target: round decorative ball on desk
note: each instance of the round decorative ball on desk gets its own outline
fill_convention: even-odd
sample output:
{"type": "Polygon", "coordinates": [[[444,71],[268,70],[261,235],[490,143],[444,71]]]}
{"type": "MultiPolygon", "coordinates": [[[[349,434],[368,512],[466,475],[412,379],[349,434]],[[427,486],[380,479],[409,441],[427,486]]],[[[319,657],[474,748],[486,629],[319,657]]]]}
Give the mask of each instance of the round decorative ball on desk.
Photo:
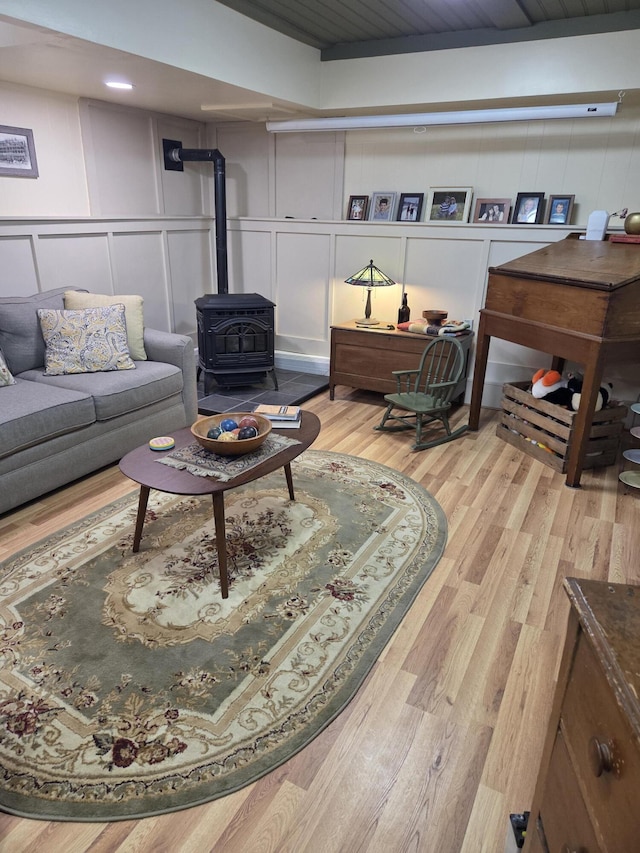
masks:
{"type": "Polygon", "coordinates": [[[624,229],[627,234],[632,235],[640,235],[640,212],[633,212],[626,215],[624,222],[624,229]]]}

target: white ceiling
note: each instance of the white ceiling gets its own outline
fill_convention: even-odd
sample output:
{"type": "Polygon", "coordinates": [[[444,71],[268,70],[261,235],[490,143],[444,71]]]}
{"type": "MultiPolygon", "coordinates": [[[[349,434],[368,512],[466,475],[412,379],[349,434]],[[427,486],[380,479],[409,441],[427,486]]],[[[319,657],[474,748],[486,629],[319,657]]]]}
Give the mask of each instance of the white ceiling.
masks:
{"type": "MultiPolygon", "coordinates": [[[[587,25],[594,31],[640,28],[640,0],[522,0],[421,0],[421,16],[406,14],[416,0],[220,0],[223,4],[291,36],[296,33],[298,40],[321,47],[325,59],[334,50],[351,50],[356,55],[374,55],[450,47],[452,39],[481,43],[553,37],[570,34],[566,28],[587,25]]],[[[263,95],[160,63],[38,27],[21,24],[0,15],[0,80],[55,91],[70,95],[108,101],[200,121],[265,120],[291,117],[302,113],[296,105],[266,99],[263,95]],[[136,86],[130,93],[106,89],[105,78],[134,79],[136,86]]]]}
{"type": "Polygon", "coordinates": [[[203,121],[246,119],[261,121],[271,118],[291,117],[291,110],[273,105],[262,96],[253,92],[141,57],[39,28],[9,23],[0,18],[0,80],[54,91],[70,95],[112,102],[172,115],[203,121]],[[135,81],[135,89],[129,92],[108,89],[103,82],[108,79],[135,81]],[[211,105],[222,107],[219,111],[202,110],[211,105]]]}

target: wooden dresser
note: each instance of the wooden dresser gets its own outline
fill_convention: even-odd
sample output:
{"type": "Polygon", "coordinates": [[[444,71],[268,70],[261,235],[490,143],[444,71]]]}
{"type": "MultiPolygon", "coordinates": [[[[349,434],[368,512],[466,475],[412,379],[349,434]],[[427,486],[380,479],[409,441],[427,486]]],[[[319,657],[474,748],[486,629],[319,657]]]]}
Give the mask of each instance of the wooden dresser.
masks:
{"type": "Polygon", "coordinates": [[[566,640],[552,712],[526,835],[524,853],[632,853],[640,848],[640,587],[567,578],[565,588],[572,604],[566,640]]]}
{"type": "MultiPolygon", "coordinates": [[[[418,367],[422,353],[432,338],[426,335],[403,332],[396,329],[386,329],[384,325],[370,328],[360,327],[353,321],[344,324],[332,325],[331,331],[330,378],[329,382],[330,400],[334,399],[335,385],[342,385],[389,394],[397,390],[396,380],[391,373],[395,370],[410,370],[418,367]]],[[[462,402],[465,394],[473,334],[457,337],[464,350],[466,357],[464,374],[454,395],[455,402],[462,402]]]]}

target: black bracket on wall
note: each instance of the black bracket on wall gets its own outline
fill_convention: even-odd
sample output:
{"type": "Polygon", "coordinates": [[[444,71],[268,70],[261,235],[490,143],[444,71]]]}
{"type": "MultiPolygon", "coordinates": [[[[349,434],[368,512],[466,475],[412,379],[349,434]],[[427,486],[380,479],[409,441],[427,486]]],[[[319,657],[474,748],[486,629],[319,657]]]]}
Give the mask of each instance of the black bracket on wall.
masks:
{"type": "Polygon", "coordinates": [[[165,170],[184,171],[183,161],[175,159],[171,156],[172,152],[182,148],[182,143],[179,141],[167,139],[163,139],[162,142],[163,146],[164,166],[165,170]]]}

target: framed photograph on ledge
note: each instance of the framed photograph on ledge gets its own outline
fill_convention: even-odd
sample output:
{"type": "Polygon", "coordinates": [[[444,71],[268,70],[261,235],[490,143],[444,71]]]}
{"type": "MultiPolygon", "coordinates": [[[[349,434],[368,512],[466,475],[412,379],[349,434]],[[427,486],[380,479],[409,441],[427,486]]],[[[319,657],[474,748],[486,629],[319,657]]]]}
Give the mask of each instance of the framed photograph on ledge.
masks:
{"type": "Polygon", "coordinates": [[[397,192],[373,192],[372,199],[369,215],[369,221],[393,221],[397,192]]]}
{"type": "Polygon", "coordinates": [[[511,198],[502,198],[498,199],[492,198],[476,198],[473,220],[474,223],[497,224],[507,224],[509,221],[509,216],[511,205],[511,198]]]}
{"type": "Polygon", "coordinates": [[[544,211],[544,193],[539,193],[526,192],[522,193],[518,193],[511,220],[512,224],[541,224],[544,211]]]}
{"type": "Polygon", "coordinates": [[[431,222],[466,223],[469,217],[473,192],[472,187],[429,187],[427,203],[426,221],[431,222]]]}
{"type": "Polygon", "coordinates": [[[416,222],[420,220],[424,199],[424,193],[404,193],[400,195],[400,199],[398,207],[397,220],[401,221],[416,222]]]}
{"type": "Polygon", "coordinates": [[[570,224],[571,217],[575,196],[573,195],[550,195],[544,220],[545,224],[559,224],[566,225],[570,224]]]}
{"type": "Polygon", "coordinates": [[[0,176],[35,178],[39,176],[32,130],[24,128],[0,125],[0,176]]]}
{"type": "Polygon", "coordinates": [[[349,199],[347,214],[347,220],[366,220],[367,209],[369,200],[369,195],[356,196],[352,195],[349,199]]]}

